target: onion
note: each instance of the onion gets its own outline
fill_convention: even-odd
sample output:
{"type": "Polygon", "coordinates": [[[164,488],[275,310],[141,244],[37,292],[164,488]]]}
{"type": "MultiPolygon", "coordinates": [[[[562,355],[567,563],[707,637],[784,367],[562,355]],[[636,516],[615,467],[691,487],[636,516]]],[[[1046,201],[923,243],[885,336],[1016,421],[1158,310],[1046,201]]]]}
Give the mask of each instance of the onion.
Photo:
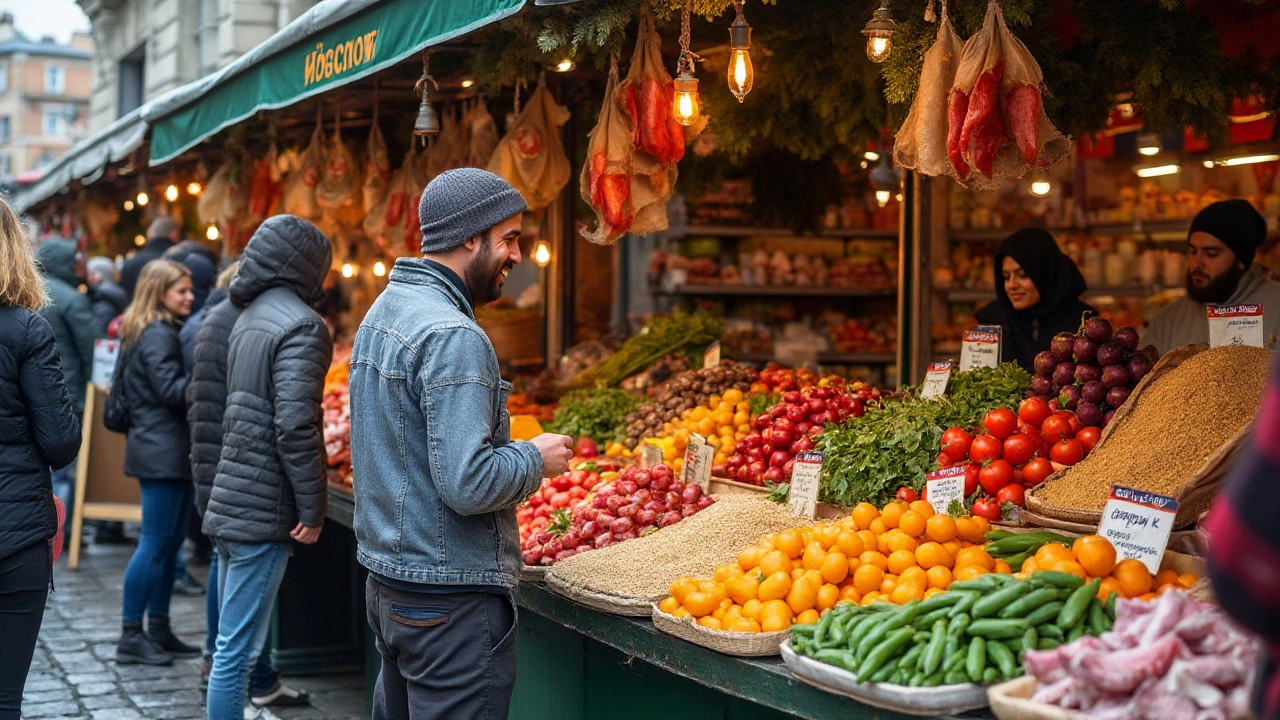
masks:
{"type": "Polygon", "coordinates": [[[1135,383],[1140,380],[1148,374],[1152,368],[1152,364],[1147,355],[1143,353],[1135,353],[1129,359],[1127,365],[1127,369],[1129,373],[1131,382],[1135,383]]]}
{"type": "Polygon", "coordinates": [[[1075,335],[1068,332],[1063,332],[1055,336],[1052,340],[1050,346],[1050,352],[1060,361],[1068,361],[1072,359],[1075,335]]]}
{"type": "Polygon", "coordinates": [[[1107,404],[1114,408],[1120,407],[1128,399],[1132,392],[1130,388],[1122,386],[1110,388],[1105,399],[1107,404]]]}
{"type": "Polygon", "coordinates": [[[1033,377],[1029,390],[1037,396],[1044,398],[1051,396],[1053,388],[1052,380],[1050,376],[1046,374],[1043,374],[1033,377]]]}
{"type": "Polygon", "coordinates": [[[1098,345],[1092,339],[1085,337],[1075,339],[1073,346],[1073,353],[1077,362],[1093,362],[1095,359],[1098,345]]]}
{"type": "Polygon", "coordinates": [[[1101,372],[1097,364],[1082,364],[1076,366],[1074,376],[1074,380],[1082,385],[1091,381],[1099,380],[1101,372]]]}
{"type": "Polygon", "coordinates": [[[1085,321],[1084,332],[1087,336],[1095,342],[1100,344],[1111,339],[1113,331],[1112,324],[1107,320],[1099,316],[1094,316],[1085,321]]]}
{"type": "Polygon", "coordinates": [[[1098,380],[1093,380],[1083,384],[1081,388],[1081,400],[1085,402],[1096,404],[1101,404],[1105,399],[1109,389],[1098,380]]]}
{"type": "Polygon", "coordinates": [[[1132,351],[1138,348],[1139,336],[1138,331],[1131,327],[1125,326],[1116,330],[1113,336],[1112,340],[1126,350],[1132,351]]]}
{"type": "Polygon", "coordinates": [[[1125,367],[1117,364],[1108,366],[1103,369],[1101,381],[1109,388],[1120,387],[1128,384],[1129,378],[1129,373],[1125,367]]]}
{"type": "Polygon", "coordinates": [[[1071,385],[1074,381],[1075,364],[1069,361],[1060,363],[1055,369],[1053,375],[1053,382],[1060,387],[1071,385]]]}
{"type": "Polygon", "coordinates": [[[1036,355],[1033,362],[1034,372],[1041,375],[1051,375],[1058,362],[1058,358],[1050,351],[1042,351],[1036,355]]]}
{"type": "Polygon", "coordinates": [[[1076,409],[1076,416],[1080,423],[1085,426],[1092,426],[1097,427],[1103,422],[1104,416],[1101,406],[1095,403],[1089,402],[1080,402],[1076,409]]]}
{"type": "Polygon", "coordinates": [[[1124,348],[1114,341],[1109,341],[1098,346],[1096,357],[1097,364],[1103,366],[1122,363],[1126,354],[1124,348]]]}
{"type": "Polygon", "coordinates": [[[1081,398],[1081,392],[1080,388],[1074,385],[1067,385],[1062,388],[1059,397],[1059,402],[1061,406],[1069,410],[1075,410],[1081,398]]]}

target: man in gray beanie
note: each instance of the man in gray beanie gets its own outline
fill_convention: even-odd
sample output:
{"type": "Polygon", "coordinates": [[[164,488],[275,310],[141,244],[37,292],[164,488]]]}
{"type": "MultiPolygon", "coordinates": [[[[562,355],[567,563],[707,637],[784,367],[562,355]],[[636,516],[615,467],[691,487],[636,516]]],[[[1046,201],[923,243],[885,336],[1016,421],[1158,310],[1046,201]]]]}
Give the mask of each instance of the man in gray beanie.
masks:
{"type": "Polygon", "coordinates": [[[515,677],[516,608],[511,595],[521,561],[515,507],[537,490],[543,477],[560,475],[572,454],[570,437],[545,433],[528,442],[511,442],[505,404],[511,385],[502,379],[492,345],[475,320],[474,307],[499,298],[509,270],[522,259],[518,244],[526,204],[519,192],[497,174],[466,167],[442,173],[425,188],[419,204],[423,257],[397,260],[387,286],[366,315],[354,340],[349,381],[358,560],[369,570],[365,610],[383,660],[374,696],[373,719],[506,718],[515,677]]]}
{"type": "Polygon", "coordinates": [[[1267,236],[1266,221],[1247,200],[1233,199],[1213,203],[1200,211],[1191,223],[1187,246],[1186,296],[1172,303],[1159,313],[1144,332],[1142,342],[1154,345],[1162,354],[1183,345],[1208,341],[1209,336],[1206,306],[1262,304],[1264,341],[1270,348],[1280,326],[1280,284],[1268,278],[1264,270],[1253,265],[1254,255],[1267,236]]]}

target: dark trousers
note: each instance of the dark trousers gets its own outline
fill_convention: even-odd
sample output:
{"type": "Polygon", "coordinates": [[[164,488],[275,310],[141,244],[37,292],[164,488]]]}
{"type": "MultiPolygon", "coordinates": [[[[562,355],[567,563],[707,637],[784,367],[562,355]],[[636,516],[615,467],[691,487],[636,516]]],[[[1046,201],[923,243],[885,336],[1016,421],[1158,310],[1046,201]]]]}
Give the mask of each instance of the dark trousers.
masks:
{"type": "Polygon", "coordinates": [[[438,720],[455,719],[486,720],[507,718],[516,675],[516,607],[510,595],[495,593],[462,593],[434,594],[407,592],[384,586],[370,575],[366,587],[366,612],[383,660],[374,695],[373,720],[438,720]]]}
{"type": "Polygon", "coordinates": [[[19,720],[23,691],[41,624],[52,573],[49,543],[41,542],[20,551],[0,561],[0,720],[19,720]]]}

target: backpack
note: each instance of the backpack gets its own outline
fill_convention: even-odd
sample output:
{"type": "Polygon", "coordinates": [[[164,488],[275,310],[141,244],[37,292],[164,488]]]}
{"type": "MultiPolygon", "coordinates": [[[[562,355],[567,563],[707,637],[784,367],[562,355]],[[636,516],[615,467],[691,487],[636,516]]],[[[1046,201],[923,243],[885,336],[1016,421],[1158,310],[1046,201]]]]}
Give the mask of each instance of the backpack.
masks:
{"type": "Polygon", "coordinates": [[[132,423],[127,399],[125,395],[123,378],[125,369],[133,354],[122,352],[113,373],[111,386],[103,406],[103,423],[107,430],[118,433],[127,433],[132,423]]]}

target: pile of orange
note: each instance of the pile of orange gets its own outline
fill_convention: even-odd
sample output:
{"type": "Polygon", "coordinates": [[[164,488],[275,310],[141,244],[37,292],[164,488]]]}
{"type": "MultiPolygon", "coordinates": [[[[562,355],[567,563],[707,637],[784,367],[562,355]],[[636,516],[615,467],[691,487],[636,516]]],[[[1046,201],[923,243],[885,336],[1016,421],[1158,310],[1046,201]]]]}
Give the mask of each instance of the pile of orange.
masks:
{"type": "Polygon", "coordinates": [[[842,601],[867,605],[880,600],[899,604],[945,592],[953,582],[971,579],[990,572],[1011,573],[1007,563],[993,559],[981,546],[991,525],[984,519],[935,514],[929,503],[893,501],[880,511],[868,503],[858,504],[847,517],[766,535],[755,545],[743,549],[735,562],[720,566],[712,579],[681,578],[670,587],[670,596],[659,605],[663,611],[680,618],[691,616],[707,628],[746,632],[776,631],[817,620],[821,613],[842,601]]]}
{"type": "MultiPolygon", "coordinates": [[[[707,404],[685,411],[679,419],[665,424],[661,438],[671,441],[665,445],[651,438],[645,441],[664,449],[664,458],[669,464],[678,460],[682,462],[684,452],[688,445],[692,433],[700,433],[715,450],[713,464],[724,464],[735,451],[737,438],[751,431],[750,402],[741,390],[730,388],[721,395],[711,395],[707,404]]],[[[672,468],[679,471],[678,465],[672,468]]]]}
{"type": "Polygon", "coordinates": [[[1096,534],[1078,537],[1070,548],[1056,543],[1049,543],[1038,549],[1034,556],[1025,560],[1019,578],[1041,570],[1067,572],[1088,580],[1102,578],[1098,597],[1105,600],[1114,592],[1127,599],[1138,598],[1149,600],[1170,589],[1189,589],[1200,579],[1193,573],[1182,574],[1166,569],[1153,576],[1142,562],[1132,559],[1118,559],[1117,552],[1110,541],[1096,534]]]}

